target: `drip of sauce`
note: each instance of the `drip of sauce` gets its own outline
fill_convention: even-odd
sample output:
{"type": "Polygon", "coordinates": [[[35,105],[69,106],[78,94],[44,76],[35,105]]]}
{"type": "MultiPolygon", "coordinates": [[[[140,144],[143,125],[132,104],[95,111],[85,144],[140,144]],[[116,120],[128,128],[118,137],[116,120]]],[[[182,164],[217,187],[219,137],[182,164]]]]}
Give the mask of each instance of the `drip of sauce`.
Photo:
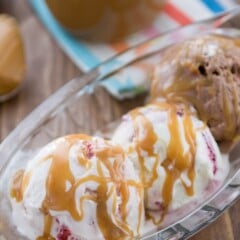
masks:
{"type": "MultiPolygon", "coordinates": [[[[86,200],[94,201],[96,205],[97,222],[105,239],[121,239],[127,235],[133,237],[134,234],[127,221],[128,211],[127,207],[130,196],[130,192],[129,187],[134,187],[138,193],[142,192],[142,187],[140,183],[134,180],[127,180],[124,175],[125,161],[125,154],[121,147],[104,142],[99,143],[84,135],[71,135],[57,141],[55,150],[47,157],[39,161],[51,161],[51,163],[46,181],[46,195],[41,210],[44,215],[44,226],[43,235],[38,237],[38,240],[52,239],[51,232],[53,219],[50,214],[50,211],[67,211],[75,221],[81,221],[85,215],[83,204],[86,200]],[[89,149],[81,151],[83,154],[78,154],[78,163],[88,169],[92,166],[91,159],[95,154],[97,165],[97,174],[86,176],[75,180],[69,165],[69,152],[71,148],[78,140],[93,145],[89,148],[88,144],[82,144],[89,149]],[[75,193],[79,186],[90,181],[98,183],[99,185],[94,194],[88,193],[80,197],[80,211],[78,211],[75,202],[75,193]],[[110,197],[113,197],[113,211],[110,215],[107,208],[107,202],[110,197]],[[66,190],[66,182],[71,184],[70,189],[66,190]],[[109,175],[107,177],[103,167],[108,170],[109,175]],[[109,183],[112,183],[111,188],[109,192],[109,183]],[[118,198],[121,198],[121,204],[118,203],[118,198]],[[118,225],[114,224],[113,218],[118,225]]],[[[24,195],[24,191],[27,187],[29,180],[25,182],[25,187],[23,188],[22,178],[29,179],[32,173],[31,171],[25,173],[22,171],[15,175],[11,189],[11,196],[20,202],[24,195]]],[[[142,210],[138,217],[138,227],[142,218],[142,210]]],[[[138,206],[142,205],[141,200],[138,206]]],[[[139,198],[142,196],[139,193],[139,198]]]]}
{"type": "Polygon", "coordinates": [[[104,184],[99,186],[97,192],[98,192],[98,196],[97,213],[98,224],[101,230],[103,235],[106,240],[111,240],[109,239],[115,240],[123,238],[125,235],[123,231],[117,227],[116,226],[112,221],[111,217],[109,216],[106,203],[108,199],[107,195],[107,191],[108,191],[107,185],[104,184]]]}
{"type": "MultiPolygon", "coordinates": [[[[129,114],[132,119],[134,125],[134,129],[135,137],[134,136],[135,146],[137,148],[132,150],[136,150],[138,155],[140,167],[140,178],[145,188],[151,187],[152,185],[156,180],[158,176],[157,170],[159,163],[159,156],[156,155],[154,151],[154,146],[156,143],[158,139],[156,134],[155,133],[153,126],[150,120],[146,118],[146,116],[137,109],[132,111],[129,114]],[[142,150],[143,151],[147,152],[148,156],[154,158],[154,163],[152,169],[149,171],[145,166],[145,159],[142,154],[142,150]],[[141,129],[144,129],[146,131],[143,137],[141,137],[141,129]]],[[[146,191],[145,198],[146,203],[148,200],[148,195],[146,191]]]]}
{"type": "MultiPolygon", "coordinates": [[[[179,113],[179,108],[174,104],[163,102],[149,105],[149,108],[153,111],[168,111],[168,127],[170,134],[170,141],[167,147],[167,157],[162,163],[166,173],[166,178],[164,182],[162,191],[164,211],[160,221],[156,222],[152,219],[155,224],[159,224],[163,219],[164,215],[167,211],[168,207],[172,200],[172,195],[175,182],[180,179],[185,189],[186,194],[190,196],[194,195],[194,187],[193,185],[195,176],[194,165],[196,150],[196,140],[195,131],[191,117],[191,113],[187,106],[183,104],[183,109],[181,109],[181,117],[179,113]],[[183,144],[183,140],[181,136],[181,127],[179,121],[182,121],[184,137],[189,147],[188,151],[185,151],[183,144]],[[181,174],[186,172],[190,182],[190,185],[186,185],[181,179],[181,174]]],[[[141,178],[146,189],[152,186],[154,182],[158,177],[159,157],[154,151],[154,146],[159,139],[154,130],[153,123],[147,118],[146,114],[140,108],[130,112],[129,114],[133,122],[134,130],[134,144],[139,158],[140,172],[141,178]],[[141,153],[143,151],[147,152],[149,157],[153,157],[155,161],[152,168],[149,172],[144,165],[146,160],[141,153]],[[141,128],[145,132],[140,134],[141,128]],[[146,175],[151,175],[147,180],[146,175]]],[[[146,214],[147,219],[151,216],[146,214]]],[[[146,201],[148,200],[148,196],[146,196],[146,201]]]]}
{"type": "Polygon", "coordinates": [[[191,196],[194,194],[193,184],[195,175],[194,170],[194,165],[196,149],[195,130],[194,132],[193,124],[191,119],[191,115],[188,114],[188,110],[185,108],[181,117],[183,122],[182,126],[184,127],[184,135],[190,149],[186,152],[184,149],[183,143],[181,135],[180,126],[177,113],[177,106],[169,104],[168,112],[169,116],[168,121],[168,126],[170,133],[170,141],[167,148],[167,156],[162,164],[167,174],[163,186],[162,194],[163,200],[163,206],[166,212],[168,207],[172,200],[173,187],[177,179],[181,178],[181,174],[186,171],[188,172],[188,176],[191,183],[190,186],[183,185],[187,194],[191,196]]]}
{"type": "MultiPolygon", "coordinates": [[[[109,171],[111,180],[115,183],[117,187],[116,192],[117,195],[114,199],[114,203],[113,205],[117,206],[117,198],[118,196],[122,200],[119,206],[120,209],[118,213],[114,216],[115,220],[122,229],[124,229],[124,232],[128,235],[133,237],[134,235],[127,222],[127,205],[129,198],[129,185],[137,188],[141,187],[136,182],[130,181],[125,181],[121,169],[125,167],[123,163],[124,163],[125,154],[120,146],[116,146],[108,145],[108,147],[101,149],[97,149],[95,152],[97,157],[104,165],[109,171]],[[109,162],[109,158],[114,156],[115,160],[113,164],[109,162]],[[119,219],[116,215],[121,214],[121,222],[119,219]]],[[[106,207],[107,208],[106,201],[108,200],[104,197],[105,201],[98,201],[97,210],[98,208],[98,222],[99,226],[102,226],[101,229],[106,239],[121,239],[120,236],[123,238],[126,234],[124,234],[122,230],[115,231],[114,235],[110,235],[113,233],[110,229],[112,224],[109,223],[109,221],[104,221],[110,219],[110,215],[107,219],[106,215],[107,213],[106,207]],[[108,232],[108,238],[106,235],[108,232]],[[100,216],[105,216],[104,218],[100,216]],[[102,205],[105,204],[105,207],[102,205]]],[[[103,172],[100,165],[98,166],[99,173],[100,177],[104,177],[103,172]]],[[[105,185],[101,185],[100,188],[101,189],[100,193],[103,194],[102,189],[108,189],[101,187],[105,185]]],[[[139,213],[138,220],[138,225],[141,220],[141,216],[139,213]]],[[[106,197],[108,192],[105,192],[106,197]]],[[[112,229],[116,229],[116,227],[112,229]]]]}
{"type": "Polygon", "coordinates": [[[130,112],[130,115],[134,124],[134,131],[135,135],[134,139],[138,155],[141,168],[141,173],[140,173],[143,184],[147,187],[151,186],[153,183],[157,178],[157,166],[154,166],[153,169],[149,172],[146,168],[144,162],[144,158],[142,155],[142,151],[143,151],[147,152],[149,157],[155,157],[157,162],[158,157],[154,152],[154,146],[158,139],[156,135],[152,124],[150,120],[142,113],[137,109],[130,112]],[[146,130],[146,135],[145,133],[142,137],[141,131],[142,129],[146,130]],[[146,179],[146,172],[148,172],[147,176],[148,175],[151,174],[151,175],[150,179],[146,179]]]}
{"type": "Polygon", "coordinates": [[[13,198],[17,201],[15,202],[21,202],[23,197],[22,194],[22,183],[24,172],[23,170],[20,170],[16,172],[13,178],[11,185],[10,194],[11,198],[13,198]]]}
{"type": "Polygon", "coordinates": [[[46,213],[44,217],[44,232],[42,236],[37,238],[37,240],[54,240],[55,238],[50,235],[52,223],[52,217],[48,214],[46,213]]]}

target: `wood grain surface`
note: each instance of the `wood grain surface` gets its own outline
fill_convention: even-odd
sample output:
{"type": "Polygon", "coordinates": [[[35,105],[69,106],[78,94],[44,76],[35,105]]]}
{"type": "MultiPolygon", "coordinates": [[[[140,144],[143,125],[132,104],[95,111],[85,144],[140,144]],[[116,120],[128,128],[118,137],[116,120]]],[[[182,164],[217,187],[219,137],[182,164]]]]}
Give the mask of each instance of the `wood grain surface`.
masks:
{"type": "MultiPolygon", "coordinates": [[[[22,119],[30,113],[33,109],[50,95],[72,78],[81,74],[81,73],[67,56],[63,52],[42,25],[28,4],[26,0],[0,0],[0,9],[1,13],[8,13],[16,17],[19,23],[24,40],[26,52],[28,70],[25,79],[25,83],[19,94],[14,98],[6,103],[0,104],[0,141],[2,141],[17,125],[22,119]]],[[[213,223],[209,226],[190,239],[192,240],[227,240],[240,239],[240,202],[238,202],[213,223]]]]}

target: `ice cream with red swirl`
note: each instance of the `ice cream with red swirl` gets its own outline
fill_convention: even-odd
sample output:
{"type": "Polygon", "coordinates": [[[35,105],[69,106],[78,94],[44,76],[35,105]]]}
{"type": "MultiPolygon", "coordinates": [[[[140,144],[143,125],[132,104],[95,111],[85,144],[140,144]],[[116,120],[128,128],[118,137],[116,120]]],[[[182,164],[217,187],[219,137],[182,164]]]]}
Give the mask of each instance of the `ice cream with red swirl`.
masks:
{"type": "Polygon", "coordinates": [[[152,100],[156,100],[159,96],[164,97],[170,101],[179,101],[191,103],[197,110],[199,118],[205,122],[209,127],[213,135],[217,141],[233,141],[240,133],[240,41],[235,39],[213,36],[209,35],[188,40],[182,43],[174,45],[166,50],[160,62],[156,67],[154,72],[151,93],[152,100]]]}
{"type": "Polygon", "coordinates": [[[207,191],[213,191],[214,187],[218,186],[222,183],[228,172],[228,161],[222,158],[218,147],[208,127],[196,117],[193,109],[183,104],[173,104],[163,101],[161,102],[134,109],[124,116],[122,122],[113,135],[113,141],[123,146],[131,160],[132,160],[145,188],[145,208],[151,210],[159,210],[163,219],[164,215],[172,211],[182,207],[191,201],[200,197],[207,191]]]}
{"type": "Polygon", "coordinates": [[[144,217],[143,200],[143,188],[130,160],[120,146],[109,142],[97,137],[91,137],[84,135],[70,135],[56,140],[44,147],[40,151],[34,158],[30,160],[25,170],[17,172],[13,178],[10,188],[10,192],[13,216],[13,219],[19,232],[30,240],[35,239],[39,240],[50,239],[64,240],[67,239],[81,240],[86,239],[119,239],[132,238],[139,235],[144,217]]]}

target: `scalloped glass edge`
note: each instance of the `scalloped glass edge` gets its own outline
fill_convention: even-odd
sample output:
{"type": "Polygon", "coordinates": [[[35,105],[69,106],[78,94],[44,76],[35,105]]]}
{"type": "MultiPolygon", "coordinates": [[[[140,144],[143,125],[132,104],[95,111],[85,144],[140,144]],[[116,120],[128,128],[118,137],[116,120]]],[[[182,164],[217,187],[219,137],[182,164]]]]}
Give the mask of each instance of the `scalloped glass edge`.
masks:
{"type": "MultiPolygon", "coordinates": [[[[58,111],[65,107],[64,101],[75,95],[81,95],[93,90],[95,86],[101,84],[102,81],[112,75],[117,71],[129,65],[138,60],[152,55],[157,53],[163,49],[174,43],[172,36],[178,35],[178,42],[191,37],[208,33],[230,20],[240,12],[240,8],[237,8],[232,11],[222,14],[203,22],[187,26],[157,37],[127,51],[106,62],[82,77],[73,79],[45,101],[38,107],[24,120],[16,127],[2,143],[0,147],[0,154],[1,158],[0,167],[0,177],[6,168],[11,161],[9,161],[17,149],[24,145],[25,140],[30,134],[58,111]],[[136,54],[138,47],[141,47],[146,44],[144,52],[140,55],[136,54]]],[[[186,239],[211,223],[236,201],[240,199],[240,148],[230,155],[230,159],[236,159],[231,164],[230,171],[226,181],[223,186],[206,200],[203,204],[199,205],[196,209],[176,223],[163,229],[157,230],[142,237],[140,239],[159,240],[169,240],[186,239]]]]}

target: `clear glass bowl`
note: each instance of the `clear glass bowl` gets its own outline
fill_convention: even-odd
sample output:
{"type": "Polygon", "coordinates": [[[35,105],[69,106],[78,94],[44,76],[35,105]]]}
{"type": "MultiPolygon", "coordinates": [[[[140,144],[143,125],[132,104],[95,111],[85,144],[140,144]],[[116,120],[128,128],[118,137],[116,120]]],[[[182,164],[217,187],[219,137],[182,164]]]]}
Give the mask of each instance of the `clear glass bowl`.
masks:
{"type": "MultiPolygon", "coordinates": [[[[26,118],[4,141],[0,147],[0,238],[3,237],[7,239],[17,239],[21,240],[26,239],[18,234],[11,218],[11,208],[8,197],[8,192],[9,180],[12,174],[17,170],[24,167],[36,152],[46,144],[58,137],[68,134],[80,132],[82,133],[93,134],[99,130],[104,129],[111,123],[116,121],[125,113],[134,107],[142,105],[147,99],[147,93],[143,94],[131,99],[120,101],[110,95],[105,89],[102,84],[105,80],[121,71],[125,71],[142,58],[141,62],[154,57],[161,53],[161,49],[176,41],[180,41],[198,34],[204,34],[209,31],[214,31],[217,33],[223,33],[224,29],[213,30],[217,26],[221,25],[237,13],[233,13],[217,17],[206,22],[183,28],[151,40],[120,55],[80,78],[72,80],[43,103],[26,118]],[[145,46],[144,51],[139,55],[138,48],[145,46]],[[177,34],[178,38],[174,38],[177,34]]],[[[230,154],[231,165],[229,174],[224,183],[217,191],[205,197],[197,202],[182,215],[176,212],[174,221],[154,229],[142,238],[155,240],[160,239],[186,239],[217,218],[223,211],[240,198],[240,174],[238,174],[240,166],[240,148],[236,148],[230,154]]]]}

